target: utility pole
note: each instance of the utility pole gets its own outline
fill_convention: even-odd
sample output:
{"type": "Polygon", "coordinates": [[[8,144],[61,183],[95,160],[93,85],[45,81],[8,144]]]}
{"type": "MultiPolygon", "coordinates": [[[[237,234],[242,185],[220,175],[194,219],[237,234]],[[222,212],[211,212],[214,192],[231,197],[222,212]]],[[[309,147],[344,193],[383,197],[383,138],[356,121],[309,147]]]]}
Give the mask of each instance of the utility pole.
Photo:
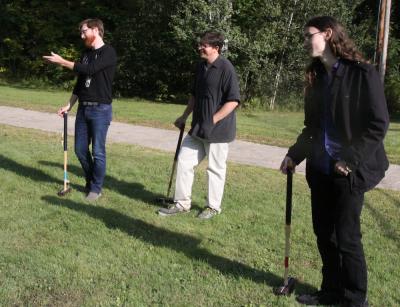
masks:
{"type": "Polygon", "coordinates": [[[391,0],[381,0],[380,4],[379,19],[379,28],[376,55],[376,59],[378,62],[378,67],[380,78],[383,84],[386,70],[387,48],[388,48],[390,20],[391,0]]]}

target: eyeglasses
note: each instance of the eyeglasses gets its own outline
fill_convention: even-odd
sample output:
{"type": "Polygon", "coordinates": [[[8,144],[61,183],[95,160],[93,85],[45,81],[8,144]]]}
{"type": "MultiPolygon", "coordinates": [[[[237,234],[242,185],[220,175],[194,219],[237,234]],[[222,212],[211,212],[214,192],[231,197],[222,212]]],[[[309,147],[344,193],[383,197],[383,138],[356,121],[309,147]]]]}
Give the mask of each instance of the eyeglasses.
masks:
{"type": "Polygon", "coordinates": [[[306,33],[304,34],[304,38],[305,40],[309,40],[316,34],[323,33],[323,31],[318,31],[320,32],[310,33],[306,33]]]}
{"type": "Polygon", "coordinates": [[[80,34],[83,35],[81,34],[86,34],[86,32],[91,28],[87,28],[85,29],[81,29],[80,34]]]}
{"type": "Polygon", "coordinates": [[[208,47],[212,47],[208,44],[198,44],[197,47],[199,49],[207,48],[208,47]]]}

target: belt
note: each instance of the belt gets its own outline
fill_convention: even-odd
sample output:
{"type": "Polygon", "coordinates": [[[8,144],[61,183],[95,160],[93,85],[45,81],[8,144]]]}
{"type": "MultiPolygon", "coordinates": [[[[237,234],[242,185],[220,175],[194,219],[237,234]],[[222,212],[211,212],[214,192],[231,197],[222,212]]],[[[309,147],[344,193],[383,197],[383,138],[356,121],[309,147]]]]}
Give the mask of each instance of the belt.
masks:
{"type": "Polygon", "coordinates": [[[92,102],[84,101],[80,103],[81,105],[86,106],[97,106],[101,104],[97,102],[92,102]]]}

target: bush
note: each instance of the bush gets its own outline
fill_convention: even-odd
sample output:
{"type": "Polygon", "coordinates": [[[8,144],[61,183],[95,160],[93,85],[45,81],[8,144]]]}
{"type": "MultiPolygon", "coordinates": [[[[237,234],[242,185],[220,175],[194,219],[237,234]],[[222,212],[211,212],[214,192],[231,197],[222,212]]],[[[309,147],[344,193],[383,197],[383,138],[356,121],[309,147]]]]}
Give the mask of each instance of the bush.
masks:
{"type": "Polygon", "coordinates": [[[399,115],[400,113],[400,76],[398,75],[392,75],[386,79],[385,90],[386,96],[389,112],[392,115],[399,115]]]}

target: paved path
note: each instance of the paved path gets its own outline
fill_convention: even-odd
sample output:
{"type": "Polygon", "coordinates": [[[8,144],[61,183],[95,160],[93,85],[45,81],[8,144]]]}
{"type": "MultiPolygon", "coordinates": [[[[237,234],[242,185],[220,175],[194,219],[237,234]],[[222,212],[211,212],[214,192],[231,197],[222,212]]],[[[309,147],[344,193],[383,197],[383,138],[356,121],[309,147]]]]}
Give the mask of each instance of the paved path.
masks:
{"type": "MultiPolygon", "coordinates": [[[[108,136],[108,142],[116,142],[140,145],[146,147],[175,152],[178,135],[178,131],[174,131],[134,125],[112,122],[108,136]]],[[[259,166],[274,169],[278,169],[281,161],[288,149],[274,146],[264,145],[237,140],[230,145],[229,161],[244,164],[259,166]]],[[[36,129],[52,132],[63,132],[63,122],[60,117],[55,114],[33,111],[10,107],[0,106],[0,124],[36,129]]],[[[400,165],[390,165],[385,177],[378,186],[382,188],[400,191],[400,165]]],[[[68,133],[74,135],[74,124],[75,118],[69,115],[68,129],[68,133]]],[[[304,173],[304,162],[297,167],[297,172],[304,173]]]]}

